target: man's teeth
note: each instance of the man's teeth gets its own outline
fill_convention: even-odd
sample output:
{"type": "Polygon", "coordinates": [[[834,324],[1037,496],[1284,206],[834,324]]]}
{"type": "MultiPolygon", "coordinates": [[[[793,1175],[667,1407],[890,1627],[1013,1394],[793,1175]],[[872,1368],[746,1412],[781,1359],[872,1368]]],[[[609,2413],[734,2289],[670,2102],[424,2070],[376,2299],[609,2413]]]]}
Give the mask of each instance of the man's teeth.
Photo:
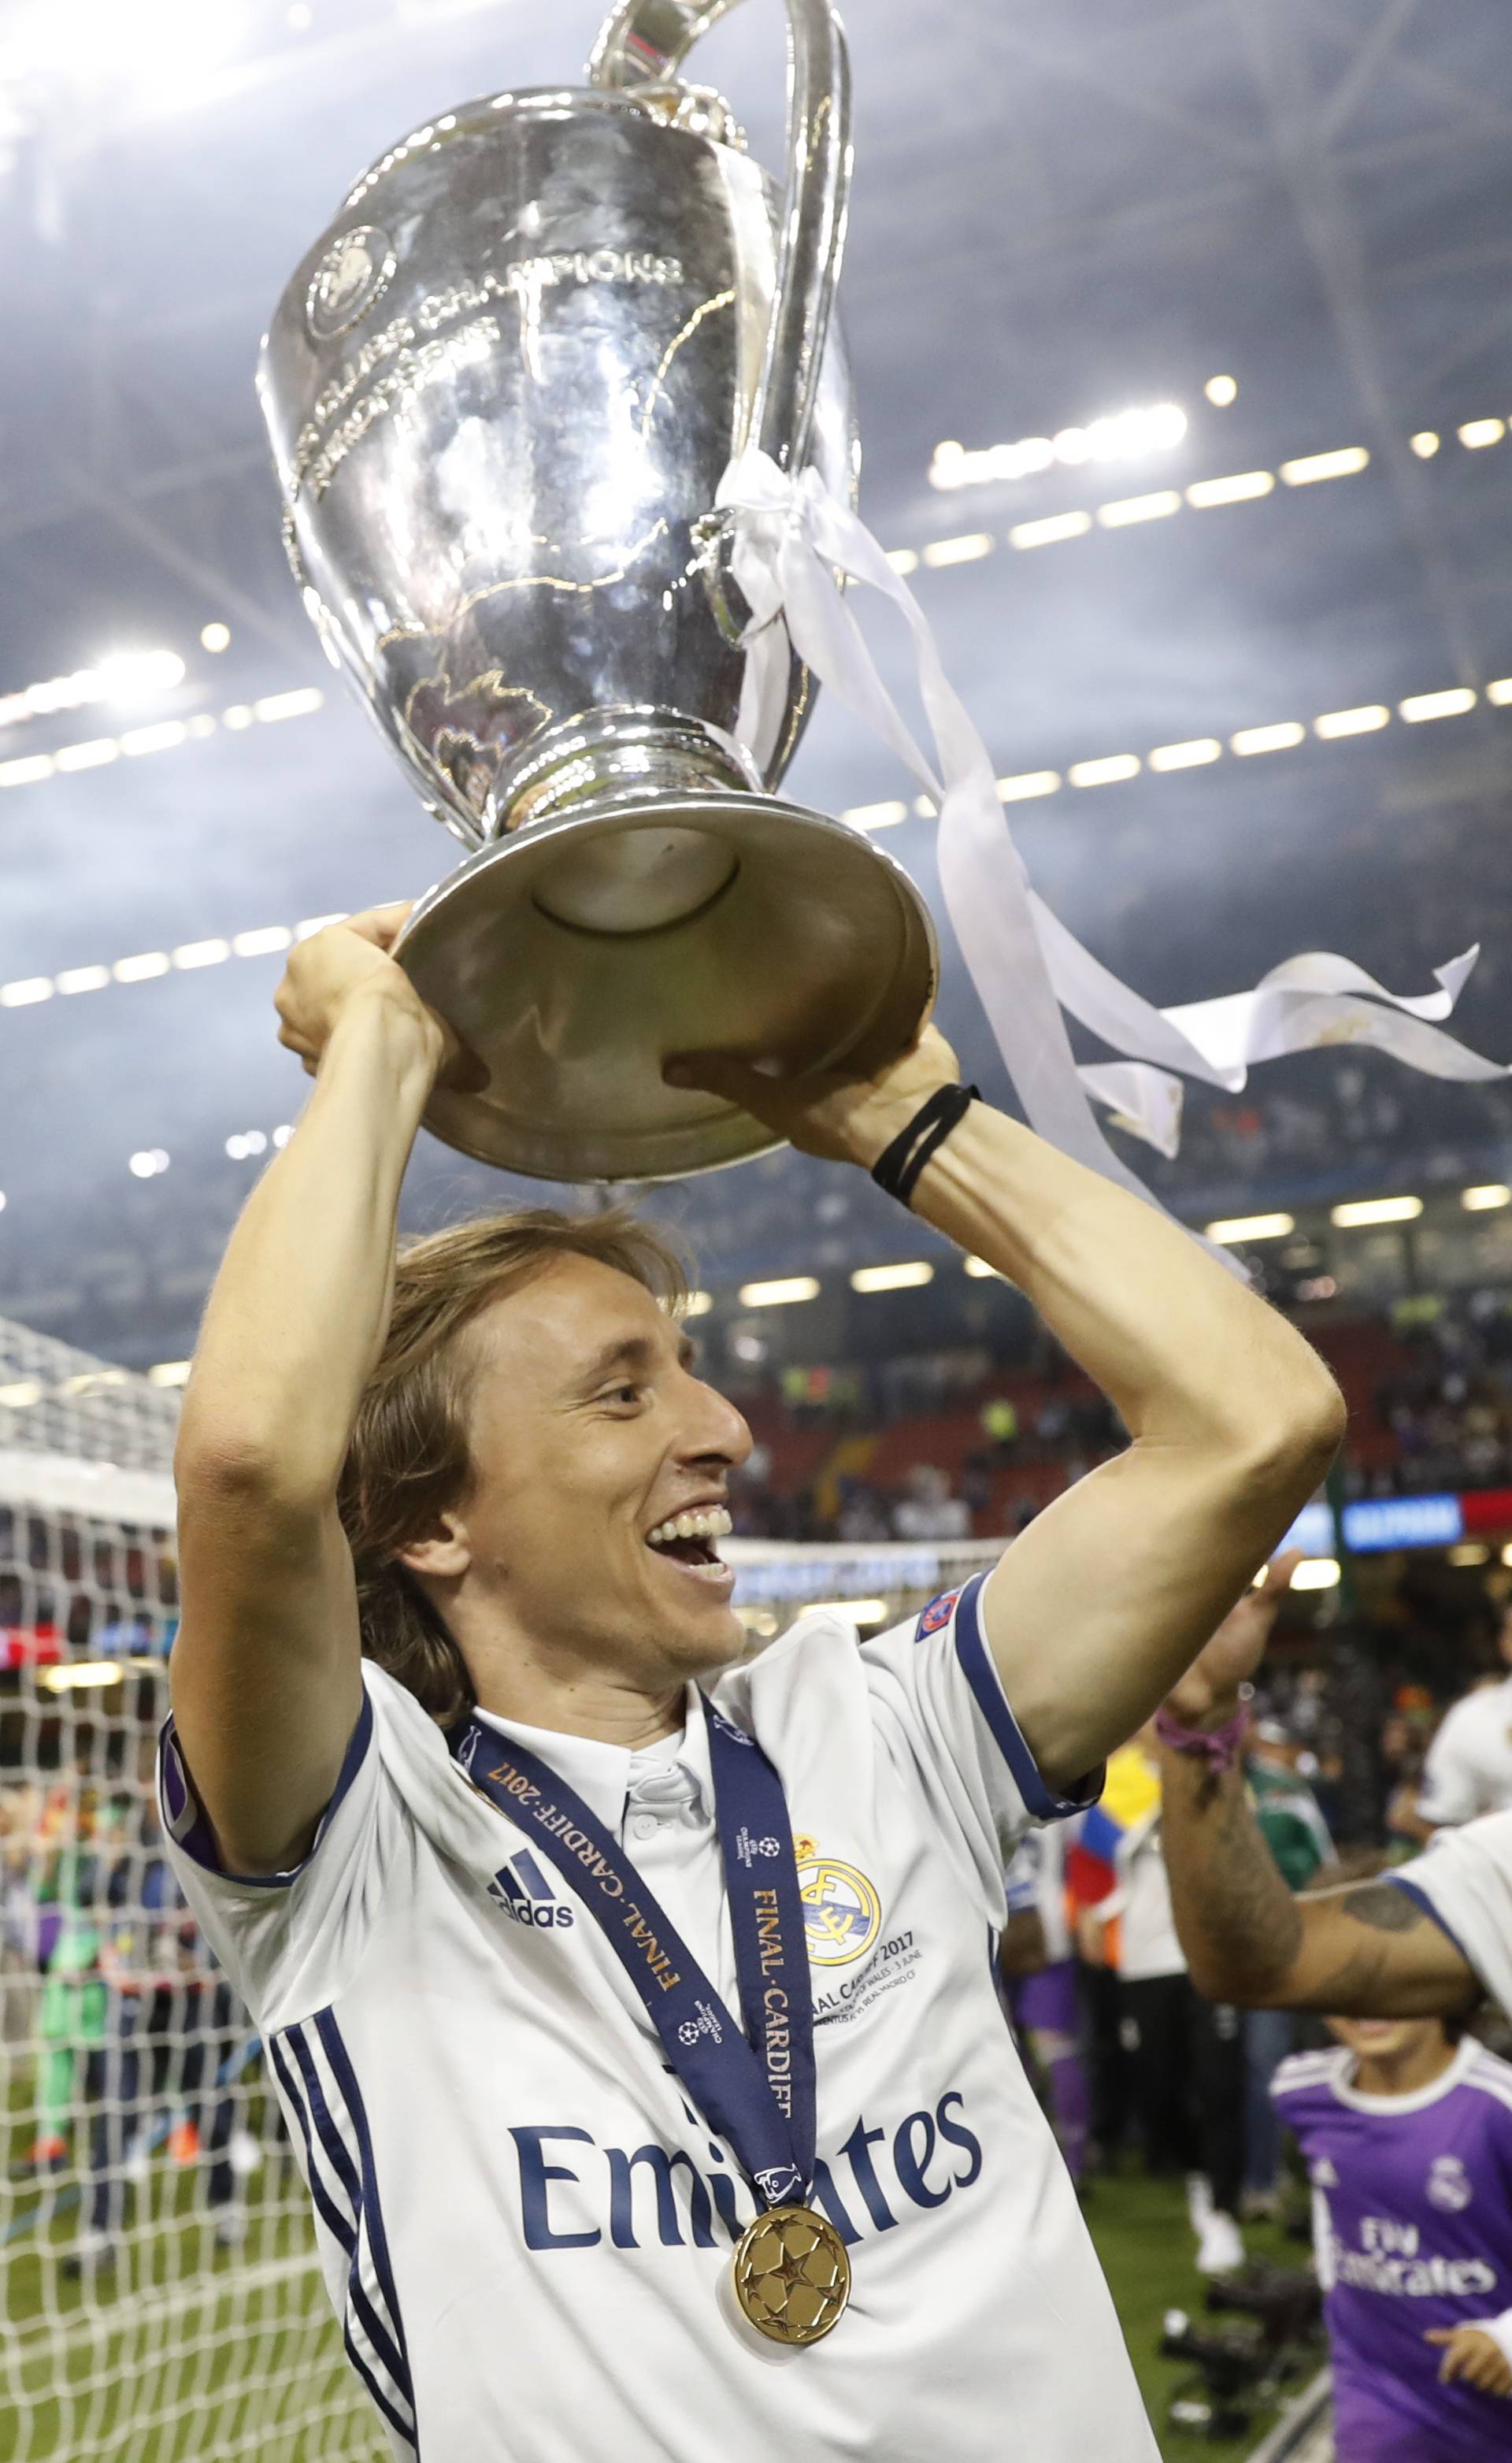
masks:
{"type": "Polygon", "coordinates": [[[664,1546],[674,1541],[693,1539],[715,1540],[730,1535],[733,1528],[732,1517],[723,1505],[683,1513],[663,1521],[648,1535],[648,1545],[664,1546]]]}

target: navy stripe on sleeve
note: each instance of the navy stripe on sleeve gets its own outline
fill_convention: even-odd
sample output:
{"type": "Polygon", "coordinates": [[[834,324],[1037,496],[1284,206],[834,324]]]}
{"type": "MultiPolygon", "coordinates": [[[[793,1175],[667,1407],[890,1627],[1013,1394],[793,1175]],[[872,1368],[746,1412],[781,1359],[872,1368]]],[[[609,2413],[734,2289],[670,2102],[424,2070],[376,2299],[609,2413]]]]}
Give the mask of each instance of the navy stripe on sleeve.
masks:
{"type": "Polygon", "coordinates": [[[962,1589],[954,1613],[954,1635],[956,1651],[976,1701],[1029,1812],[1040,1820],[1059,1819],[1086,1809],[1101,1793],[1104,1773],[1101,1767],[1087,1776],[1071,1798],[1055,1796],[1046,1783],[1008,1704],[982,1631],[979,1608],[980,1595],[987,1575],[975,1575],[962,1589]]]}
{"type": "Polygon", "coordinates": [[[1420,1886],[1397,1872],[1381,1875],[1381,1879],[1409,1897],[1430,1918],[1452,1944],[1473,1974],[1479,1974],[1476,1965],[1452,1927],[1442,1914],[1430,1895],[1420,1886]]]}
{"type": "Polygon", "coordinates": [[[272,1875],[240,1875],[227,1872],[218,1858],[212,1828],[194,1794],[171,1713],[161,1730],[159,1759],[161,1813],[164,1827],[177,1845],[209,1875],[241,1887],[285,1889],[306,1870],[317,1852],[334,1818],[356,1778],[373,1738],[374,1717],[371,1699],[364,1687],[362,1705],[331,1798],[322,1816],[310,1851],[298,1865],[272,1875]]]}

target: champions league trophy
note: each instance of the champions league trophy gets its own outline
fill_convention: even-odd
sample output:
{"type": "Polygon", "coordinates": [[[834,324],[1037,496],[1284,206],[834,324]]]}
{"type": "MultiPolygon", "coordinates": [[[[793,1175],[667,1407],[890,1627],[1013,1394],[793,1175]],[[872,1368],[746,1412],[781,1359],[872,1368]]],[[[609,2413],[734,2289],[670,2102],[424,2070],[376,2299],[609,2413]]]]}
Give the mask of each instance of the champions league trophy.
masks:
{"type": "Polygon", "coordinates": [[[396,952],[421,993],[488,1069],[484,1092],[437,1091],[426,1123],[446,1143],[490,1163],[547,1179],[654,1180],[728,1164],[776,1144],[769,1131],[728,1102],[662,1083],[661,1063],[674,1052],[715,1047],[769,1057],[792,1072],[843,1065],[868,1073],[907,1046],[932,1004],[939,963],[929,912],[902,869],[851,827],[776,796],[815,691],[783,632],[776,688],[756,689],[717,490],[733,455],[754,445],[792,475],[811,464],[832,495],[852,503],[858,456],[848,376],[832,318],[850,177],[849,76],[843,33],[828,0],[789,0],[788,184],[779,197],[718,94],[679,81],[683,55],[735,0],[623,0],[597,39],[587,88],[503,93],[462,105],[396,144],[357,183],[286,290],[264,347],[258,383],[286,502],[285,543],[309,613],[436,816],[470,852],[416,907],[396,952]]]}

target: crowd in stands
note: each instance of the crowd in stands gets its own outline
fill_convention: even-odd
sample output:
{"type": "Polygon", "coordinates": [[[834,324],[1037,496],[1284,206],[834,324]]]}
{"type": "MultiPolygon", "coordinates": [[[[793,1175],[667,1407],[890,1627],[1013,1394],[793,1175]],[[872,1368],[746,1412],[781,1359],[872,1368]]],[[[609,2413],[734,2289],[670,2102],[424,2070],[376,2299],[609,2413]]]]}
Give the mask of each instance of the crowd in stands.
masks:
{"type": "MultiPolygon", "coordinates": [[[[814,1541],[1008,1536],[1065,1487],[1128,1442],[1112,1406],[1047,1338],[1029,1355],[1004,1363],[980,1345],[967,1344],[834,1366],[791,1366],[736,1392],[758,1441],[735,1485],[736,1527],[748,1537],[814,1541]]],[[[1342,1382],[1352,1410],[1342,1472],[1347,1496],[1512,1487],[1512,1305],[1502,1290],[1484,1290],[1453,1301],[1424,1296],[1400,1304],[1389,1318],[1332,1317],[1307,1328],[1342,1382]]]]}
{"type": "Polygon", "coordinates": [[[1397,1358],[1380,1378],[1373,1399],[1376,1422],[1390,1431],[1393,1451],[1390,1469],[1393,1487],[1409,1492],[1498,1487],[1512,1482],[1512,1316],[1501,1292],[1482,1291],[1453,1306],[1436,1298],[1415,1300],[1397,1311],[1397,1358]]]}

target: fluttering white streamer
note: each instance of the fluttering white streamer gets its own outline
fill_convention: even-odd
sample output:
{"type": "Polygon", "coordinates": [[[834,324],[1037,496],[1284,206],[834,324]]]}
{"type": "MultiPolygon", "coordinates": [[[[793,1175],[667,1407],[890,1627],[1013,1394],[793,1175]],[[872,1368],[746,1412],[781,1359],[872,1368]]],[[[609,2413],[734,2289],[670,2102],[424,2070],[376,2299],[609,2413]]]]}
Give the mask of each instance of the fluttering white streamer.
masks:
{"type": "Polygon", "coordinates": [[[753,447],[737,458],[724,475],[716,504],[732,517],[731,571],[752,613],[744,636],[749,655],[736,732],[747,746],[768,736],[764,725],[787,690],[790,645],[825,687],[885,741],[940,807],[940,862],[946,902],[971,974],[1027,1116],[1037,1131],[1069,1154],[1153,1204],[1150,1193],[1109,1145],[1092,1113],[1036,932],[1028,880],[1003,814],[986,748],[946,678],[927,621],[873,535],[810,471],[792,483],[771,459],[753,447]],[[890,697],[834,577],[834,568],[877,589],[900,610],[913,635],[921,694],[945,776],[937,778],[890,697]]]}
{"type": "Polygon", "coordinates": [[[1108,1108],[1112,1124],[1152,1145],[1168,1160],[1175,1160],[1179,1151],[1184,1094],[1183,1080],[1177,1075],[1136,1060],[1082,1065],[1077,1073],[1090,1094],[1108,1108]]]}
{"type": "Polygon", "coordinates": [[[1438,991],[1415,997],[1393,994],[1350,960],[1329,952],[1302,953],[1270,970],[1252,991],[1162,1010],[1146,1001],[1091,955],[1034,892],[1009,828],[984,742],[945,675],[931,629],[915,598],[871,533],[810,469],[794,479],[754,447],[728,465],[716,502],[732,523],[731,570],[751,612],[743,639],[749,653],[737,732],[746,747],[770,737],[762,720],[782,708],[791,648],[823,685],[889,745],[939,807],[937,855],[945,904],[974,983],[1029,1122],[1042,1136],[1153,1204],[1156,1200],[1106,1142],[1088,1097],[1108,1106],[1118,1125],[1172,1157],[1178,1147],[1182,1075],[1238,1093],[1254,1062],[1326,1045],[1371,1044],[1426,1076],[1479,1082],[1509,1074],[1441,1032],[1479,953],[1477,948],[1435,970],[1438,991]],[[902,614],[912,635],[920,696],[935,739],[938,777],[890,697],[836,575],[874,587],[902,614]],[[1125,1057],[1077,1068],[1062,1013],[1068,1013],[1125,1057]]]}

